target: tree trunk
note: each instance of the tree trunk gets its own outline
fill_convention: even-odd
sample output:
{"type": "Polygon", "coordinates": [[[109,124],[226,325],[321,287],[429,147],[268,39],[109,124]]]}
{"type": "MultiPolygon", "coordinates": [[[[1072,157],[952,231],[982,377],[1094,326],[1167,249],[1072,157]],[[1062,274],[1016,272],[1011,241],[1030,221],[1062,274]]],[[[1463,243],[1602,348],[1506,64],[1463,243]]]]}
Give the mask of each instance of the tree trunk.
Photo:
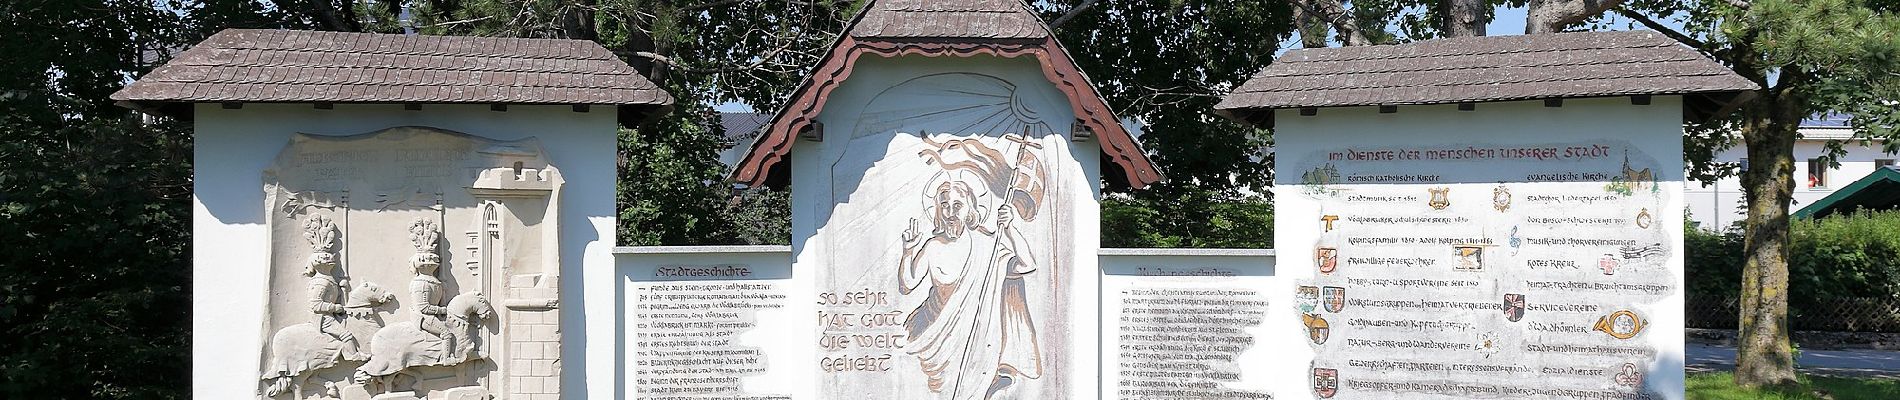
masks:
{"type": "Polygon", "coordinates": [[[579,0],[573,4],[562,8],[562,13],[560,17],[560,25],[564,38],[568,39],[593,41],[598,39],[594,10],[597,9],[595,0],[579,0]]]}
{"type": "Polygon", "coordinates": [[[304,3],[304,11],[320,24],[321,29],[332,31],[349,32],[355,31],[345,17],[339,16],[336,4],[331,0],[309,0],[304,3]]]}
{"type": "Polygon", "coordinates": [[[1292,7],[1293,19],[1302,44],[1302,48],[1326,48],[1329,29],[1326,24],[1317,19],[1314,14],[1308,11],[1311,7],[1311,0],[1293,0],[1302,5],[1292,7]]]}
{"type": "Polygon", "coordinates": [[[1486,28],[1483,16],[1488,9],[1484,0],[1440,0],[1442,20],[1440,28],[1446,37],[1469,37],[1486,35],[1486,28]]]}
{"type": "Polygon", "coordinates": [[[1361,31],[1356,19],[1344,5],[1343,0],[1287,0],[1293,7],[1301,8],[1312,18],[1331,26],[1337,32],[1337,37],[1343,46],[1350,46],[1369,45],[1373,44],[1361,31]]]}
{"type": "Polygon", "coordinates": [[[1622,4],[1627,0],[1529,0],[1528,7],[1526,29],[1526,34],[1553,33],[1581,22],[1622,4]]]}
{"type": "MultiPolygon", "coordinates": [[[[1795,182],[1793,148],[1805,98],[1786,92],[1770,91],[1744,108],[1742,128],[1749,164],[1742,178],[1748,205],[1744,251],[1745,261],[1741,294],[1740,340],[1734,377],[1737,384],[1746,387],[1794,385],[1796,379],[1788,314],[1790,218],[1789,211],[1795,182]]],[[[1784,75],[1782,79],[1800,79],[1784,75]]]]}

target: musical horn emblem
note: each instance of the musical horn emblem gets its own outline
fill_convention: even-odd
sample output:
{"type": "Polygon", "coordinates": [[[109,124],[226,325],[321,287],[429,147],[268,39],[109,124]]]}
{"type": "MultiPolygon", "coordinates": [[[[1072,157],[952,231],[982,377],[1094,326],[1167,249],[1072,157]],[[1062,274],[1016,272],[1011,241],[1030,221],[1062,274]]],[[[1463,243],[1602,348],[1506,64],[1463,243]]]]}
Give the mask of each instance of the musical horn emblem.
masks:
{"type": "Polygon", "coordinates": [[[1630,339],[1638,335],[1646,326],[1646,322],[1634,312],[1629,310],[1619,310],[1599,319],[1593,329],[1607,334],[1618,339],[1630,339]]]}

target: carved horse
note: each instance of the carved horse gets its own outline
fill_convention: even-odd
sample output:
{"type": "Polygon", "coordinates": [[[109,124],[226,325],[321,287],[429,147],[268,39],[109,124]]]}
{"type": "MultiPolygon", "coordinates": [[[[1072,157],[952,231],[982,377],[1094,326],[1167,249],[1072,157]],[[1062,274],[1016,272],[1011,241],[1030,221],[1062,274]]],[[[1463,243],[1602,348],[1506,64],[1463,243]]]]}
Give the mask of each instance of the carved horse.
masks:
{"type": "MultiPolygon", "coordinates": [[[[271,370],[260,379],[271,382],[265,389],[265,398],[274,398],[287,391],[293,394],[293,398],[302,400],[304,384],[313,376],[315,371],[335,366],[339,359],[354,361],[365,360],[360,355],[345,354],[343,341],[324,333],[313,323],[301,323],[282,328],[273,335],[270,341],[271,370]]],[[[379,286],[369,282],[362,282],[354,289],[349,291],[346,308],[371,308],[393,300],[394,296],[379,286]]]]}
{"type": "Polygon", "coordinates": [[[485,296],[478,292],[466,292],[453,297],[446,306],[445,325],[449,328],[440,336],[422,330],[420,323],[401,323],[383,327],[373,337],[370,344],[370,360],[355,372],[356,380],[386,392],[394,389],[395,378],[400,375],[416,376],[412,368],[426,366],[451,366],[482,357],[475,342],[480,335],[481,321],[492,317],[493,309],[485,296]]]}

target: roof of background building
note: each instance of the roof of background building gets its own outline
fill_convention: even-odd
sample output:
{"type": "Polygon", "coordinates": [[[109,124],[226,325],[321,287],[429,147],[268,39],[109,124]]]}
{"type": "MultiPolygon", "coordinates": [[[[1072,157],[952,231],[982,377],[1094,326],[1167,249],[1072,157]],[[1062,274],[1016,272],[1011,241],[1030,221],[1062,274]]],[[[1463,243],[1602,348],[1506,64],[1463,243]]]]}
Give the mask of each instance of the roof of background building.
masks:
{"type": "Polygon", "coordinates": [[[1800,127],[1807,128],[1850,128],[1849,120],[1853,116],[1845,113],[1817,113],[1800,122],[1800,127]]]}
{"type": "Polygon", "coordinates": [[[862,19],[849,31],[852,36],[860,38],[982,38],[1005,39],[1039,39],[1047,37],[1048,33],[1036,15],[1025,8],[1021,0],[975,0],[953,1],[929,0],[881,0],[872,3],[865,12],[862,19]]]}
{"type": "Polygon", "coordinates": [[[215,34],[111,96],[136,108],[172,113],[180,110],[163,106],[189,103],[233,102],[420,103],[670,105],[674,99],[606,49],[592,42],[577,40],[436,36],[277,30],[230,29],[215,34]]]}
{"type": "Polygon", "coordinates": [[[1560,98],[1709,93],[1731,93],[1756,90],[1760,87],[1717,63],[1657,32],[1640,30],[1435,39],[1397,45],[1341,47],[1291,50],[1225,98],[1216,108],[1227,112],[1316,107],[1469,103],[1560,98]]]}
{"type": "Polygon", "coordinates": [[[1872,173],[1837,190],[1823,198],[1810,203],[1792,214],[1799,218],[1821,218],[1837,214],[1849,213],[1859,210],[1888,210],[1900,208],[1900,170],[1893,167],[1878,168],[1872,173]]]}
{"type": "Polygon", "coordinates": [[[748,146],[759,134],[766,125],[770,123],[774,115],[770,113],[746,112],[719,112],[721,130],[719,134],[729,143],[741,146],[748,146]]]}

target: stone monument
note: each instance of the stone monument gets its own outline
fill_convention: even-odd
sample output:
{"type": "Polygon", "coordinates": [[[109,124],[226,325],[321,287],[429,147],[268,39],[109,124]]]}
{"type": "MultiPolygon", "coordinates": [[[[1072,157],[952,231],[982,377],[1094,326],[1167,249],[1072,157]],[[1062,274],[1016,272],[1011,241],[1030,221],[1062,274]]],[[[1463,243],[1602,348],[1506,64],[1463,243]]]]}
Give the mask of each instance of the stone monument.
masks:
{"type": "Polygon", "coordinates": [[[417,36],[229,29],[211,37],[113,96],[130,108],[194,120],[197,139],[195,248],[194,397],[282,399],[558,399],[564,391],[565,354],[562,328],[584,326],[570,321],[562,293],[585,259],[604,257],[605,245],[584,253],[591,241],[612,242],[612,227],[592,223],[613,214],[611,191],[615,119],[638,120],[663,109],[672,99],[599,45],[584,41],[417,36]],[[580,165],[601,170],[567,174],[563,165],[580,165]],[[571,190],[572,178],[596,188],[571,190]]]}
{"type": "Polygon", "coordinates": [[[1099,199],[1104,163],[1110,180],[1139,188],[1161,177],[1038,17],[1018,0],[915,1],[885,0],[870,2],[737,165],[733,177],[750,185],[790,185],[793,211],[793,285],[815,288],[792,297],[790,312],[817,316],[806,332],[779,341],[804,348],[801,359],[776,361],[766,368],[795,371],[816,384],[791,391],[793,398],[838,399],[865,398],[956,399],[1017,398],[1094,398],[1097,374],[1096,297],[1099,199]]]}
{"type": "Polygon", "coordinates": [[[1275,392],[1285,398],[1683,398],[1683,120],[1718,113],[1759,87],[1656,32],[1629,31],[1444,39],[1400,45],[1293,50],[1226,98],[1217,108],[1238,120],[1273,126],[1278,153],[1275,194],[1278,294],[1267,323],[1278,328],[1284,354],[1263,368],[1288,383],[1275,392]]]}

